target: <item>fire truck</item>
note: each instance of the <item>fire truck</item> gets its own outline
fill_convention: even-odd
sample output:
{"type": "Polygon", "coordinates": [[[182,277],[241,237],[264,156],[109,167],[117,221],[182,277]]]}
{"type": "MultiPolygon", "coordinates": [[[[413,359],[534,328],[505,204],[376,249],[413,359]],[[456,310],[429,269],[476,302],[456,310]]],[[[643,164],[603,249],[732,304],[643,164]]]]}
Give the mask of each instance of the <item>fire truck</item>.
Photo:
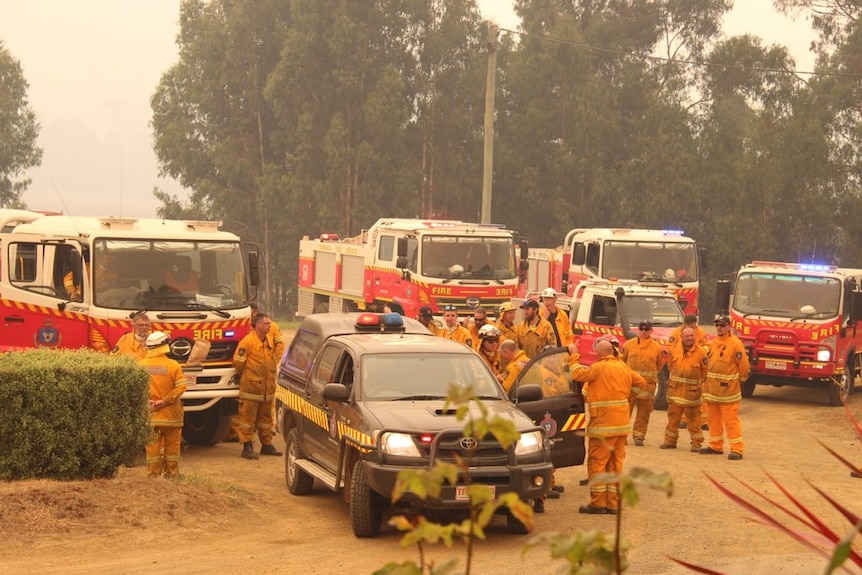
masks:
{"type": "Polygon", "coordinates": [[[250,331],[250,295],[257,282],[257,251],[245,250],[237,236],[219,229],[219,222],[49,215],[19,210],[0,210],[0,345],[0,351],[13,351],[36,347],[66,349],[87,347],[109,352],[121,335],[131,330],[131,318],[138,312],[146,312],[152,321],[152,328],[170,335],[170,357],[185,364],[197,339],[210,342],[209,354],[199,366],[183,366],[189,386],[182,399],[186,415],[183,432],[188,443],[213,444],[221,440],[229,428],[229,415],[235,411],[238,388],[231,360],[238,341],[250,331]]]}
{"type": "Polygon", "coordinates": [[[780,387],[786,385],[822,387],[826,390],[829,404],[838,406],[853,389],[860,374],[860,356],[862,349],[862,295],[860,289],[862,270],[823,265],[761,261],[755,261],[740,268],[733,283],[725,280],[719,282],[716,294],[718,309],[729,312],[732,326],[748,350],[751,366],[751,376],[742,386],[742,397],[750,397],[758,384],[780,387]]]}
{"type": "Polygon", "coordinates": [[[581,281],[593,278],[636,280],[642,284],[667,290],[675,294],[685,313],[698,314],[699,258],[695,241],[678,230],[593,228],[569,230],[562,247],[552,248],[530,249],[528,254],[529,270],[527,274],[526,291],[539,291],[548,286],[571,298],[575,297],[574,288],[581,281]]]}
{"type": "MultiPolygon", "coordinates": [[[[300,242],[298,278],[298,317],[327,312],[378,311],[385,307],[409,317],[415,317],[420,306],[430,306],[436,314],[446,306],[454,306],[460,315],[469,315],[480,306],[492,311],[505,301],[511,300],[526,267],[516,265],[514,233],[498,225],[467,223],[461,221],[382,218],[358,236],[341,241],[337,235],[326,233],[315,239],[303,238],[300,242]]],[[[520,245],[522,259],[526,259],[527,247],[523,241],[520,245]]]]}
{"type": "MultiPolygon", "coordinates": [[[[637,335],[637,326],[643,321],[650,321],[653,327],[652,337],[661,345],[665,346],[672,331],[683,323],[683,311],[674,295],[661,287],[646,286],[634,280],[617,280],[592,279],[579,282],[574,291],[577,296],[573,299],[558,298],[557,304],[566,311],[570,318],[582,364],[590,366],[596,359],[594,345],[599,338],[615,339],[621,344],[637,335]]],[[[660,371],[655,397],[655,409],[666,409],[666,399],[667,369],[660,371]]],[[[526,298],[539,299],[540,292],[528,292],[526,298]]],[[[524,300],[516,297],[513,302],[518,308],[524,300]]]]}

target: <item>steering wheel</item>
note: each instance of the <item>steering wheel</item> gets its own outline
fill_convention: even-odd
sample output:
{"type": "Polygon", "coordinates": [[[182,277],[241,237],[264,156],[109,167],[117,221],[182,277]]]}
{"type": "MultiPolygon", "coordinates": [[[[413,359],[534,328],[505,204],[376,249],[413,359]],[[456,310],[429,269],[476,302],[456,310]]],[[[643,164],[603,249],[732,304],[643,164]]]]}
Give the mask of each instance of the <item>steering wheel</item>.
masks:
{"type": "Polygon", "coordinates": [[[218,284],[216,287],[221,294],[226,297],[230,297],[234,295],[234,291],[232,287],[226,284],[218,284]]]}

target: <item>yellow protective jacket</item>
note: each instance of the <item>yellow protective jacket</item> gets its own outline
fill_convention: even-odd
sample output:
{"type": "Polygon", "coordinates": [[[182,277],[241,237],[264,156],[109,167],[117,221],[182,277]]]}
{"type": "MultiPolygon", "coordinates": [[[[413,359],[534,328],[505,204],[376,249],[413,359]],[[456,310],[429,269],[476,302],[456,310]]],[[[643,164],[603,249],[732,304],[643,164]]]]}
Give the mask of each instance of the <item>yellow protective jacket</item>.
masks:
{"type": "Polygon", "coordinates": [[[271,340],[274,350],[275,362],[276,360],[276,367],[280,362],[284,354],[285,348],[285,344],[283,336],[279,328],[275,322],[271,321],[269,330],[267,335],[271,340]]]}
{"type": "Polygon", "coordinates": [[[662,347],[653,339],[636,337],[628,340],[621,347],[621,359],[634,371],[643,377],[646,382],[646,387],[633,396],[639,399],[648,399],[654,396],[659,372],[664,365],[664,359],[662,347]]]}
{"type": "Polygon", "coordinates": [[[515,356],[507,365],[503,373],[504,375],[503,379],[501,383],[507,394],[513,385],[515,380],[529,361],[529,359],[523,350],[518,350],[515,356]]]}
{"type": "Polygon", "coordinates": [[[262,341],[253,330],[241,340],[233,357],[233,365],[240,377],[240,383],[239,398],[259,402],[265,402],[274,398],[277,361],[275,354],[275,347],[269,332],[262,341]]]}
{"type": "Polygon", "coordinates": [[[497,349],[490,354],[481,348],[481,343],[480,346],[476,351],[482,358],[486,363],[494,374],[496,375],[500,373],[500,358],[497,349]]]}
{"type": "Polygon", "coordinates": [[[667,402],[683,406],[696,406],[702,403],[703,385],[707,377],[708,359],[706,352],[699,345],[694,345],[689,350],[685,350],[682,345],[674,345],[668,351],[667,363],[669,371],[669,379],[667,385],[667,402]]]}
{"type": "Polygon", "coordinates": [[[573,380],[583,382],[582,392],[587,403],[590,416],[587,429],[587,436],[596,438],[626,435],[631,432],[629,397],[634,388],[643,388],[646,384],[645,380],[620,360],[610,355],[599,359],[589,367],[579,367],[572,375],[573,380]]]}
{"type": "MultiPolygon", "coordinates": [[[[574,342],[574,335],[568,315],[563,309],[556,307],[556,315],[553,323],[551,332],[557,347],[564,347],[574,342]],[[556,327],[556,333],[559,337],[559,340],[554,333],[554,327],[556,327]]],[[[546,315],[548,313],[546,308],[542,308],[542,317],[549,321],[546,315]]]]}
{"type": "Polygon", "coordinates": [[[129,355],[138,360],[145,358],[147,354],[147,350],[145,345],[139,343],[134,336],[134,332],[129,332],[121,336],[114,347],[110,352],[110,355],[129,355]]]}
{"type": "Polygon", "coordinates": [[[748,378],[750,367],[749,360],[743,344],[736,336],[729,333],[723,336],[717,337],[710,342],[707,353],[709,359],[707,377],[704,385],[703,398],[709,402],[724,403],[736,402],[741,400],[740,382],[744,381],[748,378]]]}
{"type": "Polygon", "coordinates": [[[501,341],[508,339],[513,341],[517,341],[516,337],[515,324],[509,326],[505,325],[502,320],[498,320],[495,325],[500,330],[501,334],[501,341]]]}
{"type": "Polygon", "coordinates": [[[446,326],[438,330],[436,336],[452,340],[472,348],[473,346],[473,341],[469,330],[461,325],[457,325],[454,329],[451,330],[446,326]]]}
{"type": "MultiPolygon", "coordinates": [[[[688,326],[682,325],[673,330],[667,340],[667,347],[669,347],[681,344],[681,331],[688,326]]],[[[708,345],[708,340],[706,332],[698,326],[694,327],[695,332],[694,345],[699,346],[704,346],[708,345]]]]}
{"type": "Polygon", "coordinates": [[[187,388],[186,380],[179,363],[165,356],[167,345],[148,351],[146,357],[138,362],[149,373],[149,401],[164,401],[167,405],[160,410],[151,413],[151,422],[152,426],[171,427],[183,427],[183,407],[180,398],[187,388]]]}
{"type": "Polygon", "coordinates": [[[516,336],[514,339],[518,344],[519,348],[531,359],[535,357],[547,347],[556,347],[556,340],[550,322],[539,316],[536,323],[530,325],[525,321],[519,322],[515,327],[516,336]]]}

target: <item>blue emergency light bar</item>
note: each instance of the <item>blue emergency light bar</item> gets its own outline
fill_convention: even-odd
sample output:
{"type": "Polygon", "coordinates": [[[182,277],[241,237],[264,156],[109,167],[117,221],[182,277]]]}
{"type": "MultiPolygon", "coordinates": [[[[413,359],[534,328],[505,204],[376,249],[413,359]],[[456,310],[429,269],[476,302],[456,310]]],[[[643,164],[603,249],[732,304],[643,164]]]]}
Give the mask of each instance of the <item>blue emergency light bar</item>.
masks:
{"type": "Polygon", "coordinates": [[[809,271],[826,272],[831,271],[835,269],[834,267],[829,265],[815,264],[807,264],[801,263],[798,265],[798,269],[804,271],[809,271]]]}
{"type": "Polygon", "coordinates": [[[357,331],[401,331],[404,326],[403,319],[401,315],[397,313],[362,313],[356,318],[355,327],[357,331]]]}

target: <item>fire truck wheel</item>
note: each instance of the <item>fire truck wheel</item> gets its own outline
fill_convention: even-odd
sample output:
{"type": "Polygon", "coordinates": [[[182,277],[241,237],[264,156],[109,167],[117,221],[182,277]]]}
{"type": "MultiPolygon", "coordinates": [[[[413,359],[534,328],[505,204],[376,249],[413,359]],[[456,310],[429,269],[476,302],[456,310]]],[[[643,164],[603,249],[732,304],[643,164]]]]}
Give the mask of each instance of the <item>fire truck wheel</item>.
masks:
{"type": "Polygon", "coordinates": [[[663,366],[661,370],[658,372],[656,388],[654,398],[654,409],[659,410],[667,410],[667,383],[669,376],[668,366],[663,366]]]}
{"type": "Polygon", "coordinates": [[[752,397],[755,391],[756,383],[750,379],[741,383],[741,394],[743,398],[747,398],[752,397]]]}
{"type": "Polygon", "coordinates": [[[845,363],[845,369],[840,379],[836,382],[831,380],[827,382],[828,400],[829,405],[834,406],[842,406],[844,402],[854,388],[855,380],[859,372],[859,358],[855,353],[851,352],[845,363]]]}
{"type": "Polygon", "coordinates": [[[222,414],[218,408],[211,408],[204,411],[185,413],[182,435],[186,442],[193,445],[208,446],[216,445],[224,439],[230,427],[230,417],[222,414]]]}

